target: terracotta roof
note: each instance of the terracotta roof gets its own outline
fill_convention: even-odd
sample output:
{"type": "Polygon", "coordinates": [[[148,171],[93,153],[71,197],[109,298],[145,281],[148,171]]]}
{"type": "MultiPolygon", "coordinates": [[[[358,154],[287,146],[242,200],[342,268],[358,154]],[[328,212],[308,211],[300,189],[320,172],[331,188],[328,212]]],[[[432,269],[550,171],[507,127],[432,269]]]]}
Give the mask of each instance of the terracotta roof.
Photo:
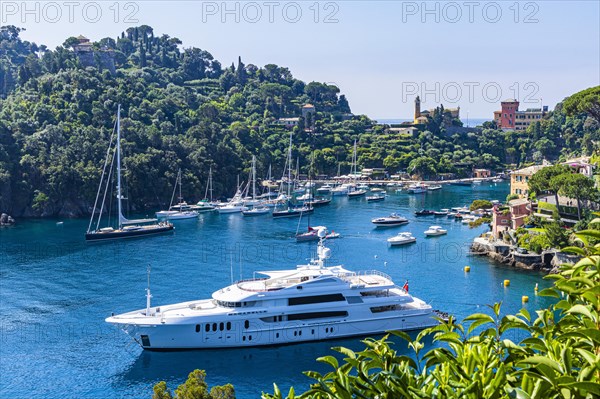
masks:
{"type": "Polygon", "coordinates": [[[306,104],[302,107],[305,108],[314,108],[314,105],[310,104],[306,104]]]}
{"type": "Polygon", "coordinates": [[[519,170],[513,171],[510,173],[513,174],[528,175],[532,175],[536,173],[538,171],[547,166],[548,165],[534,165],[519,170]]]}

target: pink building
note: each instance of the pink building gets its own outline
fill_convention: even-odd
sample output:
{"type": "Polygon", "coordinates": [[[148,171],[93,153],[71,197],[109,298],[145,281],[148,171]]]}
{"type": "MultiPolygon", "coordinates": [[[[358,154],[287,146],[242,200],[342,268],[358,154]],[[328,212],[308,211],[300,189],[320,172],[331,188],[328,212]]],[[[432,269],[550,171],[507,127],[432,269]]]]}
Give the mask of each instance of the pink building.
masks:
{"type": "Polygon", "coordinates": [[[520,199],[516,199],[509,201],[508,205],[509,205],[511,217],[511,228],[515,230],[525,224],[524,219],[531,214],[531,206],[529,200],[522,198],[520,199]]]}

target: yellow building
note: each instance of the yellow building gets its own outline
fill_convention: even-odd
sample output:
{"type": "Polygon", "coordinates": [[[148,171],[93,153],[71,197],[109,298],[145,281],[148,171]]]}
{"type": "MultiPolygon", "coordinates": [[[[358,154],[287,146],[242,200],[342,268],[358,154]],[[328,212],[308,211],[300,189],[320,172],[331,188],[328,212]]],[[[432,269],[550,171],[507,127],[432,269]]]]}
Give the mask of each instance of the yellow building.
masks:
{"type": "Polygon", "coordinates": [[[547,166],[548,165],[536,165],[532,166],[522,169],[511,172],[511,189],[510,194],[515,194],[519,196],[519,198],[527,198],[529,193],[529,189],[528,184],[530,177],[538,171],[547,166]]]}

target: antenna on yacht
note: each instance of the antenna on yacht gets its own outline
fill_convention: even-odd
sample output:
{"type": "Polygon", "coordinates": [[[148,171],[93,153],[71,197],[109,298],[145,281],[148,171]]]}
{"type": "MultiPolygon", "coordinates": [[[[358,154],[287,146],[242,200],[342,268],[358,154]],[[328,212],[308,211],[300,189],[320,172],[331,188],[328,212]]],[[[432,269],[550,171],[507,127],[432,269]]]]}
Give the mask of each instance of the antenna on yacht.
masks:
{"type": "Polygon", "coordinates": [[[233,256],[230,256],[230,275],[231,283],[233,286],[234,281],[233,272],[233,256]]]}
{"type": "Polygon", "coordinates": [[[150,264],[148,264],[147,271],[147,278],[146,299],[146,316],[149,316],[150,314],[151,301],[152,295],[150,289],[150,278],[151,268],[150,264]]]}
{"type": "Polygon", "coordinates": [[[325,260],[331,258],[331,249],[324,246],[324,242],[326,239],[327,232],[324,228],[320,228],[317,233],[319,240],[318,249],[317,247],[318,263],[319,267],[324,267],[325,263],[325,260]]]}

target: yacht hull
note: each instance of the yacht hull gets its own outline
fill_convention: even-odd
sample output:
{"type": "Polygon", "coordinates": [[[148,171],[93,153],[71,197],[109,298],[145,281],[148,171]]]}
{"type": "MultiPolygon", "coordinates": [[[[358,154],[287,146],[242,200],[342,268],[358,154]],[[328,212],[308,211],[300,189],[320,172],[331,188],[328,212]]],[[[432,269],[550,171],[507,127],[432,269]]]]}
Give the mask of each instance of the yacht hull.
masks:
{"type": "Polygon", "coordinates": [[[164,233],[173,231],[174,227],[172,225],[168,226],[164,226],[147,228],[142,228],[138,230],[126,231],[98,232],[85,233],[85,240],[88,242],[96,242],[120,239],[134,238],[156,234],[164,233]]]}
{"type": "MultiPolygon", "coordinates": [[[[409,312],[401,312],[397,315],[365,320],[317,322],[284,322],[275,327],[256,319],[245,328],[245,319],[224,316],[221,320],[214,319],[207,323],[200,320],[192,323],[188,320],[183,324],[121,324],[121,329],[133,338],[144,350],[166,351],[200,349],[233,348],[280,345],[336,339],[357,336],[370,336],[396,330],[406,331],[419,330],[437,325],[438,321],[433,317],[438,316],[433,310],[417,310],[409,312]]],[[[110,317],[107,322],[112,322],[110,317]]]]}

